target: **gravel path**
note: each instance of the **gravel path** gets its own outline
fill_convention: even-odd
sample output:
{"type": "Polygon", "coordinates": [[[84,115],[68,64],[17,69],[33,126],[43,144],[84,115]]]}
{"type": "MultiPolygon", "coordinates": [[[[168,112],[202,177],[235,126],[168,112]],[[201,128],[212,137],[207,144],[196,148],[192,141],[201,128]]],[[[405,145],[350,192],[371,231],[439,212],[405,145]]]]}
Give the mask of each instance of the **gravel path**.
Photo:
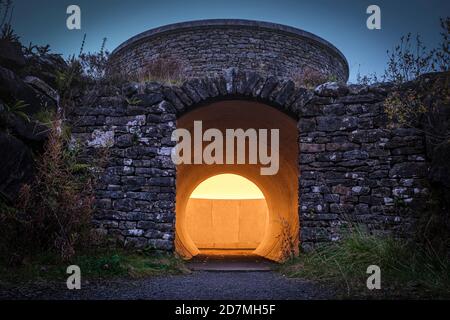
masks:
{"type": "Polygon", "coordinates": [[[217,300],[226,299],[235,300],[250,299],[277,299],[281,300],[298,299],[328,299],[333,298],[333,293],[330,289],[324,288],[312,282],[300,279],[292,279],[284,277],[278,273],[272,271],[268,272],[214,272],[196,271],[187,275],[178,275],[158,277],[153,277],[142,279],[127,279],[99,280],[82,283],[82,290],[69,290],[65,287],[65,283],[36,283],[32,285],[22,285],[18,287],[6,289],[0,287],[0,299],[86,299],[92,300],[105,299],[168,299],[172,300],[179,299],[187,300],[206,299],[213,299],[217,300]]]}

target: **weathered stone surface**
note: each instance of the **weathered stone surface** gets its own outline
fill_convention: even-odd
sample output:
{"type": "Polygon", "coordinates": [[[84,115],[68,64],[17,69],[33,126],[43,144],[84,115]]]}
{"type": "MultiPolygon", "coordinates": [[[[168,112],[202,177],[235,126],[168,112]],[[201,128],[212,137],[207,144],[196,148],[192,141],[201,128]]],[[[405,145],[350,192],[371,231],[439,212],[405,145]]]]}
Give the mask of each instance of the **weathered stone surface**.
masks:
{"type": "Polygon", "coordinates": [[[320,152],[325,150],[325,145],[321,144],[302,143],[301,142],[300,147],[301,152],[310,153],[315,153],[320,152]]]}
{"type": "Polygon", "coordinates": [[[267,99],[275,88],[279,85],[280,85],[276,78],[274,77],[269,77],[266,81],[261,91],[260,96],[263,99],[267,99]]]}
{"type": "Polygon", "coordinates": [[[27,113],[32,113],[36,112],[41,109],[40,101],[36,95],[36,93],[33,88],[29,86],[20,79],[15,73],[8,69],[0,66],[0,98],[6,100],[10,100],[14,101],[21,100],[25,102],[29,105],[26,109],[22,110],[27,113]]]}
{"type": "Polygon", "coordinates": [[[44,94],[52,99],[57,103],[59,102],[59,95],[56,90],[55,90],[43,81],[40,79],[34,76],[27,76],[24,78],[24,82],[30,85],[44,94]]]}
{"type": "Polygon", "coordinates": [[[389,176],[392,178],[409,178],[422,177],[426,175],[427,173],[427,167],[426,165],[422,163],[409,162],[405,162],[403,163],[399,163],[395,164],[389,172],[389,176]]]}
{"type": "Polygon", "coordinates": [[[158,93],[137,94],[132,98],[136,99],[137,103],[138,104],[144,106],[151,106],[163,101],[164,97],[163,94],[158,92],[158,93]]]}
{"type": "Polygon", "coordinates": [[[321,117],[317,117],[318,130],[327,132],[345,130],[351,130],[356,129],[358,124],[358,120],[356,117],[348,116],[333,116],[329,116],[321,117]]]}
{"type": "Polygon", "coordinates": [[[318,86],[314,91],[318,96],[331,97],[336,97],[344,95],[348,93],[349,91],[348,87],[344,84],[339,83],[335,82],[328,82],[318,86]]]}
{"type": "MultiPolygon", "coordinates": [[[[341,85],[328,85],[319,90],[296,89],[291,82],[272,76],[266,77],[250,72],[243,72],[235,68],[230,68],[214,78],[192,79],[184,83],[181,87],[152,85],[152,92],[143,94],[158,98],[151,101],[154,105],[120,107],[76,108],[77,118],[74,136],[86,139],[92,147],[101,142],[107,142],[113,157],[103,179],[103,187],[97,191],[100,200],[96,217],[99,227],[130,246],[146,247],[151,246],[163,250],[173,250],[176,186],[176,169],[170,156],[174,143],[169,139],[176,126],[177,116],[213,99],[245,98],[267,103],[282,111],[289,111],[298,117],[299,165],[300,169],[299,186],[299,213],[301,224],[301,239],[303,247],[340,239],[341,226],[352,220],[365,225],[375,232],[397,234],[406,230],[413,224],[415,217],[405,216],[399,220],[391,216],[395,211],[396,199],[401,199],[409,204],[414,199],[421,201],[426,195],[425,178],[428,169],[421,131],[408,129],[388,129],[383,121],[377,119],[384,114],[378,91],[365,87],[346,88],[341,85]]],[[[448,173],[440,169],[433,174],[441,178],[448,173]]]]}
{"type": "MultiPolygon", "coordinates": [[[[339,81],[346,82],[348,77],[348,65],[341,53],[317,37],[310,38],[305,32],[288,27],[264,22],[236,20],[211,20],[183,23],[177,27],[167,26],[170,30],[163,31],[165,27],[160,28],[156,31],[150,31],[145,35],[140,35],[137,43],[132,40],[113,52],[111,59],[114,68],[130,74],[137,74],[153,59],[162,55],[166,55],[179,61],[182,66],[182,74],[189,79],[194,78],[215,77],[219,75],[224,75],[227,85],[228,93],[240,93],[249,94],[248,80],[243,74],[247,72],[256,72],[266,77],[270,75],[286,80],[290,78],[306,65],[312,67],[326,77],[333,76],[339,81]],[[237,77],[235,82],[229,81],[234,77],[230,68],[239,69],[242,73],[236,72],[237,77]]],[[[252,80],[253,85],[258,81],[252,80]]]]}
{"type": "Polygon", "coordinates": [[[29,75],[38,77],[48,84],[53,88],[57,88],[57,77],[58,73],[64,72],[67,70],[68,66],[64,59],[59,54],[55,54],[47,53],[48,54],[34,55],[25,56],[27,66],[28,65],[33,67],[27,70],[29,75]]]}

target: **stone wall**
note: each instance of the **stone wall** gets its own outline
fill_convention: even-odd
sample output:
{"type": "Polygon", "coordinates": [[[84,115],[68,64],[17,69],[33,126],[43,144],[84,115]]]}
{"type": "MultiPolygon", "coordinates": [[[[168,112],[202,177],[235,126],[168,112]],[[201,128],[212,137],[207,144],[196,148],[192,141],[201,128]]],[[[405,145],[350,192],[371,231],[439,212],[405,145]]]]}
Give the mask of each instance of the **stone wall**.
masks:
{"type": "Polygon", "coordinates": [[[201,104],[224,99],[247,99],[260,101],[289,114],[298,120],[300,150],[299,159],[299,209],[301,244],[306,250],[319,243],[338,240],[341,234],[341,226],[357,220],[375,233],[405,235],[416,219],[405,207],[414,207],[427,196],[425,176],[427,172],[423,136],[413,129],[388,129],[386,116],[383,110],[383,101],[390,90],[389,86],[350,86],[327,83],[313,90],[295,87],[293,82],[228,68],[223,76],[189,80],[181,86],[167,86],[157,83],[129,84],[121,88],[109,88],[95,89],[85,96],[96,98],[77,107],[71,120],[73,125],[73,138],[93,150],[99,147],[109,148],[109,162],[97,189],[97,211],[95,223],[100,232],[112,235],[128,245],[149,246],[159,249],[172,250],[174,239],[176,169],[169,155],[174,143],[169,140],[178,116],[201,104]]]}
{"type": "Polygon", "coordinates": [[[360,224],[375,234],[392,234],[399,237],[411,235],[416,217],[415,211],[423,204],[428,192],[426,178],[428,172],[424,136],[419,130],[402,128],[396,129],[388,129],[383,101],[392,87],[386,86],[346,86],[334,84],[325,84],[316,88],[311,101],[301,108],[299,123],[300,147],[300,188],[299,192],[300,206],[302,245],[305,249],[311,248],[318,243],[339,240],[341,236],[342,226],[355,223],[360,224]]]}
{"type": "Polygon", "coordinates": [[[348,78],[348,64],[341,52],[328,42],[308,32],[290,27],[271,23],[243,20],[203,20],[176,24],[162,27],[145,32],[125,42],[114,51],[111,58],[112,66],[129,74],[137,74],[144,71],[147,64],[159,57],[171,58],[181,64],[183,68],[182,73],[185,78],[212,76],[221,74],[223,70],[232,67],[247,71],[254,71],[264,74],[268,74],[283,78],[290,78],[306,66],[338,81],[346,82],[348,78]]]}

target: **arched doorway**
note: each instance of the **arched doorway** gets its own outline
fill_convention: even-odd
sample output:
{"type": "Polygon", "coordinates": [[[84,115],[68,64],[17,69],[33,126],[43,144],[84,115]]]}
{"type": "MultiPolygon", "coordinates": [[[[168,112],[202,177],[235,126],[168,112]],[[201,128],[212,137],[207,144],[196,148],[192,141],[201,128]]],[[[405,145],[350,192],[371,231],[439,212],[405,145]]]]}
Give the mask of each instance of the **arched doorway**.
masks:
{"type": "MultiPolygon", "coordinates": [[[[175,244],[177,252],[183,257],[188,258],[199,254],[200,250],[190,233],[192,229],[188,217],[190,196],[201,183],[209,178],[222,174],[233,174],[246,178],[258,187],[264,197],[268,211],[264,234],[253,252],[258,255],[277,261],[283,260],[290,251],[298,252],[299,227],[298,210],[298,146],[296,121],[288,115],[266,104],[258,102],[238,100],[216,102],[194,109],[180,117],[177,121],[177,128],[184,128],[194,136],[194,121],[202,121],[203,129],[215,128],[224,133],[228,129],[279,129],[279,162],[278,171],[273,175],[261,175],[261,168],[266,166],[262,164],[204,164],[182,164],[177,166],[176,225],[176,237],[175,244]]],[[[207,146],[209,142],[203,142],[203,147],[207,146]]]]}
{"type": "Polygon", "coordinates": [[[189,236],[202,254],[217,254],[226,255],[251,254],[260,244],[266,231],[268,216],[268,207],[262,191],[251,181],[241,176],[233,174],[219,174],[203,181],[196,187],[190,196],[186,208],[186,228],[189,236]]]}

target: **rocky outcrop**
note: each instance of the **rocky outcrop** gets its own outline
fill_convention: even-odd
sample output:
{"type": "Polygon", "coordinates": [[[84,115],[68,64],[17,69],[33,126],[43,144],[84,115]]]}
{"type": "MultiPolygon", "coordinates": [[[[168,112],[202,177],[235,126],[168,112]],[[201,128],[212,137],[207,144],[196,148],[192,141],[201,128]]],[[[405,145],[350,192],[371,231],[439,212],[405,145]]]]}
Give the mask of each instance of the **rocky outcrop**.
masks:
{"type": "Polygon", "coordinates": [[[24,72],[24,76],[28,75],[37,77],[42,80],[53,88],[57,88],[57,78],[59,73],[64,73],[68,68],[67,64],[60,54],[56,54],[47,53],[45,54],[30,54],[25,56],[26,64],[28,66],[26,72],[24,72]]]}
{"type": "Polygon", "coordinates": [[[13,201],[17,195],[21,185],[33,178],[34,156],[42,151],[48,132],[48,127],[38,121],[34,116],[43,111],[49,112],[56,111],[59,101],[58,92],[42,79],[46,79],[54,85],[57,72],[68,68],[60,56],[47,54],[30,54],[25,56],[22,51],[21,43],[0,40],[0,122],[1,150],[9,150],[1,157],[0,176],[0,191],[7,200],[13,201]]]}

